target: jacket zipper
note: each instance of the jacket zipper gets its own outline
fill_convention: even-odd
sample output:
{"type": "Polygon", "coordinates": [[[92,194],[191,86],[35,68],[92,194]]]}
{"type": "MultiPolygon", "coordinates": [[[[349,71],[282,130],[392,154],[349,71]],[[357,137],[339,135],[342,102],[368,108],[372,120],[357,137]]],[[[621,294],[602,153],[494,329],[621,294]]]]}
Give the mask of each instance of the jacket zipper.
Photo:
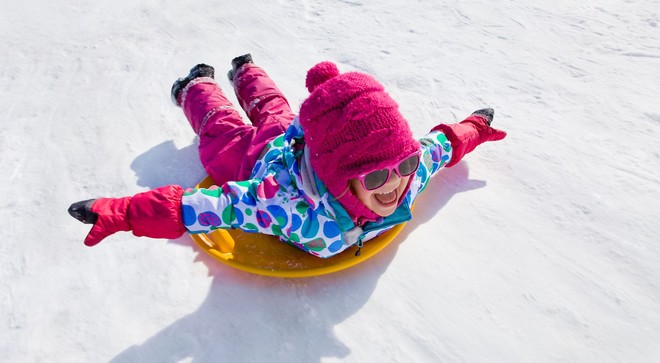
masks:
{"type": "Polygon", "coordinates": [[[365,235],[364,232],[358,239],[358,240],[356,243],[358,247],[358,248],[355,254],[356,258],[358,255],[359,257],[361,253],[361,249],[363,245],[363,239],[365,235]]]}

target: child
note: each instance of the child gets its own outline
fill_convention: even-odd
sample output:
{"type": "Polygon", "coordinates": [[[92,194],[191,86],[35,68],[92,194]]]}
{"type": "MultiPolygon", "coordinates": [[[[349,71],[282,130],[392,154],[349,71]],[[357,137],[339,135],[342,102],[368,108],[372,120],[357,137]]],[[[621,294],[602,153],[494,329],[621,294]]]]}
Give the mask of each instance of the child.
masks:
{"type": "Polygon", "coordinates": [[[364,242],[411,218],[410,206],[439,168],[453,166],[482,142],[504,139],[507,133],[490,127],[494,113],[492,109],[479,110],[458,124],[439,124],[419,141],[414,138],[407,122],[400,113],[397,104],[371,76],[356,72],[340,73],[334,63],[321,62],[308,70],[306,82],[310,95],[303,103],[298,117],[293,114],[287,100],[263,70],[255,65],[249,54],[234,59],[228,75],[240,104],[253,124],[245,125],[215,82],[213,68],[203,64],[195,66],[187,77],[177,80],[172,87],[172,101],[181,108],[200,140],[199,148],[202,165],[219,187],[185,190],[173,184],[129,197],[93,199],[72,204],[68,212],[83,223],[94,224],[84,243],[91,247],[115,232],[132,230],[134,235],[156,238],[176,238],[185,233],[206,233],[219,228],[239,228],[245,231],[269,234],[319,257],[330,257],[353,245],[361,247],[364,242]]]}

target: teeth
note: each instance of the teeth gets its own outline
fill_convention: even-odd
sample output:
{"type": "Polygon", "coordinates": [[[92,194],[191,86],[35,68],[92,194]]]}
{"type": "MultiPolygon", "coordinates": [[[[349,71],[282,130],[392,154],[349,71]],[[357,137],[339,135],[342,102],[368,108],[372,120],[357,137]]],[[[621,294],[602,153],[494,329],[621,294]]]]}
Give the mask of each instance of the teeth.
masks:
{"type": "Polygon", "coordinates": [[[374,193],[374,197],[380,202],[384,204],[388,204],[393,202],[396,198],[396,192],[397,191],[393,190],[392,191],[384,193],[374,193]]]}

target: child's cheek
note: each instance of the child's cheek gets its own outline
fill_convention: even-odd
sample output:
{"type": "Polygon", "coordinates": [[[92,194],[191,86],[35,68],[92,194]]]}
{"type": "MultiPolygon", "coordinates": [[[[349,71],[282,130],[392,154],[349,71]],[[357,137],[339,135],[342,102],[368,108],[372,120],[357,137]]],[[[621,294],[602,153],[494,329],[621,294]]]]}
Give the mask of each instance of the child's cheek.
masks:
{"type": "Polygon", "coordinates": [[[350,183],[351,184],[351,188],[350,188],[353,193],[363,204],[367,204],[373,193],[372,191],[368,191],[363,188],[361,183],[357,180],[356,179],[352,179],[350,183]]]}

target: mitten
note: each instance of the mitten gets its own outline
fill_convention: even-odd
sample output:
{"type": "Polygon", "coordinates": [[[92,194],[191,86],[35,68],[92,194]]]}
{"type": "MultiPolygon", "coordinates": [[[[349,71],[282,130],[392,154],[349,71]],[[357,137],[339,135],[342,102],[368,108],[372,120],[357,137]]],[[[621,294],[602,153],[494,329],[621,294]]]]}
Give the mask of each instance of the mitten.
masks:
{"type": "Polygon", "coordinates": [[[476,110],[472,115],[459,123],[453,124],[441,124],[433,128],[432,131],[442,131],[447,137],[452,146],[452,160],[445,166],[450,167],[456,164],[467,154],[472,151],[479,145],[488,141],[495,141],[500,140],[506,137],[506,132],[490,127],[494,116],[494,110],[490,108],[476,110]]]}
{"type": "Polygon", "coordinates": [[[182,222],[181,207],[181,197],[184,190],[179,186],[166,186],[142,193],[137,194],[131,197],[113,198],[101,198],[82,201],[72,204],[68,210],[69,214],[85,224],[94,224],[84,241],[86,246],[94,246],[110,235],[120,231],[133,231],[134,235],[155,238],[179,238],[186,230],[182,222]]]}

